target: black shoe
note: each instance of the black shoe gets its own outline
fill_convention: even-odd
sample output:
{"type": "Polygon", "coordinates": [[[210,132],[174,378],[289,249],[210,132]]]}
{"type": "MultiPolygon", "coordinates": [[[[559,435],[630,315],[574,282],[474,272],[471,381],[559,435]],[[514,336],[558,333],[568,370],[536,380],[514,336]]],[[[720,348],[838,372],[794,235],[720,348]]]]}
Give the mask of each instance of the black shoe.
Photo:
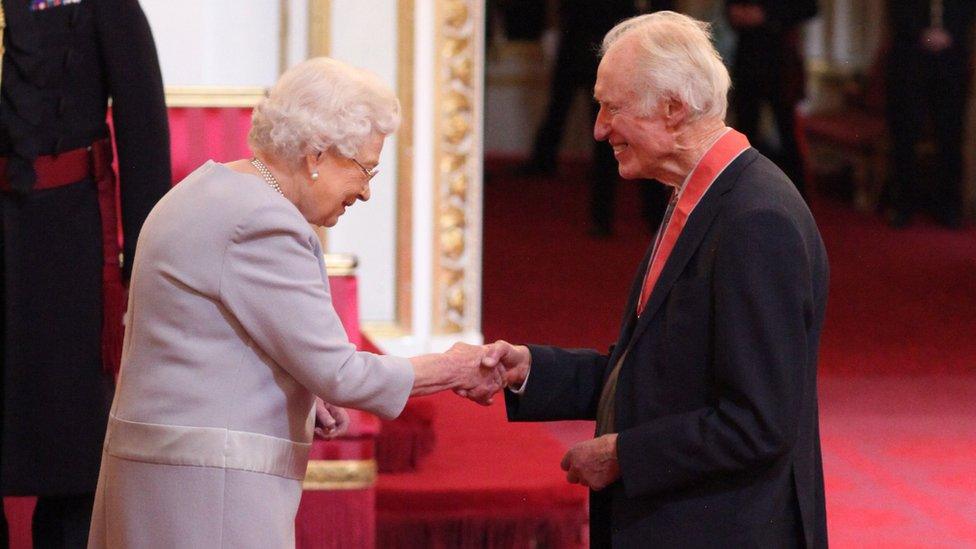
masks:
{"type": "Polygon", "coordinates": [[[894,211],[891,215],[888,221],[889,226],[896,229],[902,229],[907,227],[911,224],[912,216],[910,213],[902,211],[894,211]]]}

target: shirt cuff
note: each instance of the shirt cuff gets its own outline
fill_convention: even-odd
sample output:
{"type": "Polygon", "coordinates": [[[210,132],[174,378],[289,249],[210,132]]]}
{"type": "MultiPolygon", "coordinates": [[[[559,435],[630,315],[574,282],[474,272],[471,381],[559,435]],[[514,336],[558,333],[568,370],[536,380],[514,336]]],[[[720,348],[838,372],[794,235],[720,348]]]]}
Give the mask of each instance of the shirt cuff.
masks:
{"type": "Polygon", "coordinates": [[[527,370],[527,372],[522,384],[516,389],[511,386],[508,386],[507,389],[514,394],[518,395],[522,395],[524,393],[531,371],[531,365],[527,370]]]}

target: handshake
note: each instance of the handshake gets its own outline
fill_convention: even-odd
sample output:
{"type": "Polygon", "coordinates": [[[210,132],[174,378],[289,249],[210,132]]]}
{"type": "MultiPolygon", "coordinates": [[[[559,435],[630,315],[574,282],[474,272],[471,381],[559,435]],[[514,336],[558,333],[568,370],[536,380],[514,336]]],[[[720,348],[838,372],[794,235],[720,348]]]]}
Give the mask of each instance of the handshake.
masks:
{"type": "MultiPolygon", "coordinates": [[[[416,356],[409,359],[414,369],[414,384],[410,396],[424,396],[451,389],[459,395],[486,406],[492,404],[494,395],[506,387],[520,388],[528,376],[531,363],[529,348],[500,340],[493,343],[479,346],[456,342],[447,352],[416,356]]],[[[560,465],[566,473],[567,481],[600,490],[616,480],[620,475],[616,452],[616,434],[612,433],[578,443],[567,451],[560,465]]],[[[349,420],[344,410],[319,401],[316,405],[316,435],[327,440],[344,432],[349,420]]]]}
{"type": "Polygon", "coordinates": [[[490,344],[479,346],[456,342],[446,353],[417,356],[411,359],[414,365],[416,377],[412,396],[421,396],[449,389],[460,395],[482,405],[490,405],[495,394],[507,386],[519,387],[526,378],[531,361],[531,357],[528,348],[514,345],[500,340],[490,344]]]}

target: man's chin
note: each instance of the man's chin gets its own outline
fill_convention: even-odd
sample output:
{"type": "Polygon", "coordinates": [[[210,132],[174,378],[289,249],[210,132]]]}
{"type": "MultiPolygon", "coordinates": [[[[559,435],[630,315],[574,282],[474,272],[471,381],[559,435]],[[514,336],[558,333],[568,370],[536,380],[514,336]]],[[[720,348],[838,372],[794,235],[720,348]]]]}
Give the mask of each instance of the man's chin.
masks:
{"type": "Polygon", "coordinates": [[[641,175],[635,170],[628,167],[624,165],[619,165],[618,169],[618,173],[621,178],[627,180],[642,179],[641,175]]]}

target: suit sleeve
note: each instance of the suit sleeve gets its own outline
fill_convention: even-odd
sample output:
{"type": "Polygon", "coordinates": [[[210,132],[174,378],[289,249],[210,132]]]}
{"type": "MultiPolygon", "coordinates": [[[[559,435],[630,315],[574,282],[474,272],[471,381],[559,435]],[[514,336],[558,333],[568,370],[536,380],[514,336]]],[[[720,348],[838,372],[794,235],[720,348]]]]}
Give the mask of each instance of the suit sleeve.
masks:
{"type": "Polygon", "coordinates": [[[790,451],[796,441],[801,401],[800,388],[809,365],[807,354],[807,324],[813,316],[811,272],[802,238],[793,223],[782,213],[765,211],[744,214],[730,224],[716,253],[714,272],[714,385],[717,389],[709,406],[657,419],[618,433],[618,453],[623,485],[628,496],[637,497],[689,487],[707,480],[734,480],[736,476],[759,471],[790,451]]]}
{"type": "Polygon", "coordinates": [[[170,147],[167,115],[160,69],[156,50],[149,25],[137,0],[101,0],[95,3],[95,16],[100,50],[112,103],[112,116],[118,157],[121,213],[124,242],[124,257],[123,276],[128,280],[139,232],[146,217],[157,201],[169,190],[171,183],[170,147]]]}
{"type": "Polygon", "coordinates": [[[608,358],[608,355],[601,354],[594,350],[576,349],[564,349],[548,346],[528,345],[532,358],[531,368],[525,390],[520,396],[505,390],[506,405],[509,421],[594,420],[608,358]]]}
{"type": "Polygon", "coordinates": [[[294,221],[294,213],[285,211],[278,205],[260,207],[246,216],[246,220],[224,252],[218,293],[221,302],[226,306],[258,348],[305,387],[328,402],[367,411],[385,418],[395,418],[405,405],[413,384],[413,369],[407,359],[360,352],[350,343],[333,306],[328,286],[324,283],[314,235],[294,221]]]}

